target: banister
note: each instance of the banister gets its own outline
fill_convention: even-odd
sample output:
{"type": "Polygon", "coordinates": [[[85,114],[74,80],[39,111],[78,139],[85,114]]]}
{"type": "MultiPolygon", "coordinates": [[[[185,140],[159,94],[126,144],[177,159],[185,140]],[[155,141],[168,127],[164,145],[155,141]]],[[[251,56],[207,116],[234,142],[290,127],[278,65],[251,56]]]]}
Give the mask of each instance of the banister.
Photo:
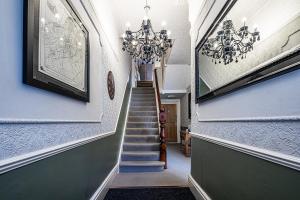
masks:
{"type": "Polygon", "coordinates": [[[157,69],[154,69],[155,83],[156,99],[157,99],[159,114],[160,135],[160,161],[165,162],[164,168],[167,169],[167,152],[166,137],[165,128],[166,118],[166,114],[165,109],[161,104],[160,90],[158,82],[157,69]]]}

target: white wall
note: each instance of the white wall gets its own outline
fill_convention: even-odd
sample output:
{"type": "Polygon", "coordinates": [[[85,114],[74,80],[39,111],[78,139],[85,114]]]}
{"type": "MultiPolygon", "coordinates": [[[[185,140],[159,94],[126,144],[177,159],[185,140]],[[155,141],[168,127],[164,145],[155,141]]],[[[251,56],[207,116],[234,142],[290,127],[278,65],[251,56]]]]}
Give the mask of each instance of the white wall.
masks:
{"type": "MultiPolygon", "coordinates": [[[[192,42],[191,46],[192,50],[192,66],[191,81],[192,85],[191,89],[192,93],[192,132],[204,135],[212,136],[230,141],[236,142],[289,155],[300,157],[300,124],[299,120],[300,116],[300,92],[299,88],[300,82],[300,71],[298,70],[276,78],[269,80],[263,82],[214,99],[201,104],[195,104],[195,100],[194,59],[196,45],[203,36],[223,6],[226,0],[217,0],[215,1],[208,1],[204,4],[198,17],[195,21],[191,21],[192,27],[192,42]]],[[[201,2],[193,1],[189,7],[198,7],[201,2]]]]}
{"type": "Polygon", "coordinates": [[[124,54],[120,52],[120,43],[110,2],[105,0],[97,1],[97,12],[102,28],[100,31],[103,47],[100,46],[98,35],[83,8],[79,0],[72,0],[72,2],[82,18],[89,32],[90,42],[90,103],[85,103],[60,95],[44,90],[33,87],[22,83],[22,51],[23,31],[22,27],[23,17],[23,0],[0,0],[0,36],[1,40],[0,51],[0,64],[1,68],[0,79],[0,160],[8,158],[38,150],[110,131],[114,131],[121,105],[128,76],[130,63],[128,57],[124,54]],[[108,97],[106,85],[106,77],[109,70],[113,71],[115,77],[116,91],[115,99],[112,102],[108,97]],[[18,123],[26,121],[29,123],[18,123]],[[72,123],[63,123],[67,121],[72,123]]]}
{"type": "Polygon", "coordinates": [[[186,93],[182,98],[181,96],[180,102],[181,110],[180,108],[181,112],[181,126],[187,127],[190,128],[191,122],[191,120],[187,117],[189,117],[188,114],[188,93],[186,93]]]}
{"type": "Polygon", "coordinates": [[[171,90],[175,92],[179,90],[184,91],[190,86],[190,65],[181,64],[175,65],[176,64],[169,65],[169,63],[165,69],[165,81],[163,86],[163,90],[170,91],[172,91],[171,90]]]}

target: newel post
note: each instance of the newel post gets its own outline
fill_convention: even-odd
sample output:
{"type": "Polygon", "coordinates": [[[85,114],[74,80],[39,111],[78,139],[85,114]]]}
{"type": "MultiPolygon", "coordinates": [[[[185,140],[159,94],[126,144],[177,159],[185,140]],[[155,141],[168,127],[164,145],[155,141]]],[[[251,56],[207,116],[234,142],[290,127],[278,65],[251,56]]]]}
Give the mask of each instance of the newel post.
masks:
{"type": "Polygon", "coordinates": [[[160,153],[160,161],[166,162],[164,168],[167,169],[167,151],[166,138],[165,127],[166,119],[166,115],[165,108],[164,107],[160,107],[159,121],[160,121],[160,153]]]}

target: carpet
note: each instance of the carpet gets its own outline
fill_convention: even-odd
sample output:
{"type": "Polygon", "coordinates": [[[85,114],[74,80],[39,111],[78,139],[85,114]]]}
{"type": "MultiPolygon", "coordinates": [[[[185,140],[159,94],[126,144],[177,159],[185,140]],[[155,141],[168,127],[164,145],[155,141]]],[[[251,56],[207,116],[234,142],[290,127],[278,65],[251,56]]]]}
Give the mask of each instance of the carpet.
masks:
{"type": "Polygon", "coordinates": [[[152,188],[123,188],[109,189],[109,190],[104,200],[195,200],[195,198],[192,193],[188,187],[154,187],[152,188]]]}

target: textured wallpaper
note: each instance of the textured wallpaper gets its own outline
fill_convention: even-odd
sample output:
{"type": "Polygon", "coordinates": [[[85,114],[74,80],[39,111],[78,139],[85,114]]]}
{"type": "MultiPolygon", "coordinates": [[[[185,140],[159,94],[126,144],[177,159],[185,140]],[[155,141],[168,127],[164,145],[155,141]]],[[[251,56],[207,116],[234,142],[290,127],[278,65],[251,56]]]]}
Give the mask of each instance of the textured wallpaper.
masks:
{"type": "MultiPolygon", "coordinates": [[[[101,75],[96,78],[91,79],[91,92],[98,98],[91,98],[91,101],[100,101],[95,103],[101,106],[96,107],[101,109],[97,111],[100,119],[102,113],[102,123],[20,123],[0,123],[0,160],[2,160],[47,148],[84,138],[108,132],[115,131],[116,126],[129,74],[129,70],[130,62],[126,54],[120,52],[118,37],[114,37],[114,35],[107,36],[103,31],[101,34],[102,47],[100,45],[98,36],[95,31],[96,30],[90,31],[91,44],[99,47],[93,49],[93,55],[97,54],[97,65],[92,64],[90,68],[94,68],[93,73],[98,73],[101,75]],[[115,99],[111,101],[108,95],[106,84],[107,80],[107,74],[110,70],[113,72],[115,81],[115,99]],[[112,41],[115,41],[113,42],[118,45],[112,45],[112,41]]],[[[111,27],[109,28],[114,29],[113,23],[108,23],[111,27]]],[[[18,9],[21,7],[10,7],[10,9],[18,9]]],[[[13,4],[17,4],[17,1],[9,1],[13,4]]],[[[104,20],[112,20],[112,18],[108,17],[104,20]]],[[[79,1],[76,1],[76,6],[79,6],[79,1]]],[[[115,29],[116,35],[119,35],[115,29]]],[[[23,80],[17,80],[21,82],[23,80]]]]}

